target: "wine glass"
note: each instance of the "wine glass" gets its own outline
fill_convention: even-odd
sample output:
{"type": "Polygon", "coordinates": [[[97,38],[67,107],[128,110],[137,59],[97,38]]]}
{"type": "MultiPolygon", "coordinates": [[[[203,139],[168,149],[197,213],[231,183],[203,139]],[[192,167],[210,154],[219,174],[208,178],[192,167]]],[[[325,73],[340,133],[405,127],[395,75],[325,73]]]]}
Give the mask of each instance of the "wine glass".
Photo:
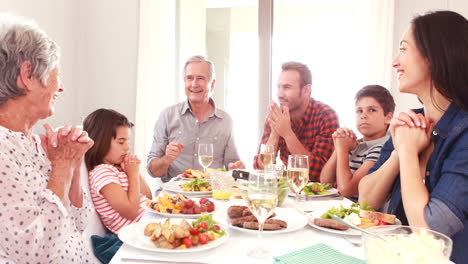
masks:
{"type": "Polygon", "coordinates": [[[287,175],[289,183],[290,188],[296,195],[296,209],[299,203],[300,193],[307,183],[309,178],[309,159],[307,155],[289,155],[288,160],[287,171],[287,175]]]}
{"type": "Polygon", "coordinates": [[[206,169],[210,166],[213,161],[213,144],[205,144],[201,143],[203,144],[199,144],[198,151],[198,158],[200,165],[204,168],[204,172],[206,175],[206,169]]]}
{"type": "Polygon", "coordinates": [[[274,173],[261,171],[262,172],[253,172],[249,174],[248,195],[248,206],[253,215],[257,218],[259,226],[257,247],[248,252],[248,256],[254,258],[261,258],[261,259],[270,257],[270,253],[263,248],[262,235],[264,224],[267,218],[272,215],[277,205],[278,198],[277,193],[277,178],[274,173]]]}
{"type": "Polygon", "coordinates": [[[259,162],[263,165],[263,169],[264,168],[274,163],[274,145],[266,144],[262,144],[260,145],[259,156],[259,162]]]}

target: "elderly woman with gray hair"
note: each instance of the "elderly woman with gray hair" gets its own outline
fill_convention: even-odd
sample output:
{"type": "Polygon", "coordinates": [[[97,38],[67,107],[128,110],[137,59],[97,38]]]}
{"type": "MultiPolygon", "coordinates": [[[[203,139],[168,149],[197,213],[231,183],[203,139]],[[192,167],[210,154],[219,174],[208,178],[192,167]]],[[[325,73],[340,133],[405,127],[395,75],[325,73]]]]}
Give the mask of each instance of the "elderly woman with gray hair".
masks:
{"type": "Polygon", "coordinates": [[[54,131],[49,125],[45,125],[46,134],[38,136],[33,133],[33,128],[38,121],[53,115],[56,100],[63,87],[59,74],[59,47],[35,23],[16,16],[0,13],[0,190],[0,263],[92,263],[91,253],[85,246],[81,233],[91,212],[90,200],[82,192],[80,181],[79,168],[85,152],[92,146],[93,142],[81,128],[73,126],[66,126],[54,131]]]}

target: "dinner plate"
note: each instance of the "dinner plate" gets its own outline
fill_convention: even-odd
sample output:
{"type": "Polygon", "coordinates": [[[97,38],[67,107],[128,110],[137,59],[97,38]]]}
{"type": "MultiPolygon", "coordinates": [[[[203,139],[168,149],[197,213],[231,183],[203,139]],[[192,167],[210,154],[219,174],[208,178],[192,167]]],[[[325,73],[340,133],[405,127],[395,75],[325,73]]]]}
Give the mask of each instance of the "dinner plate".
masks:
{"type": "MultiPolygon", "coordinates": [[[[320,217],[324,212],[321,214],[317,214],[311,213],[310,216],[308,223],[311,226],[322,231],[323,231],[336,234],[354,236],[361,236],[361,232],[357,230],[349,228],[348,230],[340,230],[329,228],[319,226],[314,224],[314,219],[316,218],[320,218],[320,217]]],[[[401,221],[399,219],[395,219],[395,225],[401,225],[401,221]]]]}
{"type": "MultiPolygon", "coordinates": [[[[200,214],[181,214],[183,213],[177,214],[172,214],[159,212],[151,208],[145,204],[142,207],[147,211],[154,214],[169,218],[197,218],[201,216],[203,214],[212,214],[217,210],[215,209],[214,211],[210,212],[204,212],[200,214]]],[[[190,198],[193,200],[197,202],[198,202],[199,199],[197,198],[190,198]]]]}
{"type": "MultiPolygon", "coordinates": [[[[335,188],[331,188],[326,191],[329,191],[325,194],[321,194],[313,195],[306,194],[302,192],[301,193],[300,195],[303,197],[307,198],[306,199],[310,198],[313,199],[315,197],[322,197],[331,196],[339,194],[337,189],[335,188]]],[[[295,193],[290,191],[288,194],[288,196],[293,197],[295,197],[296,194],[295,193]]]]}
{"type": "MultiPolygon", "coordinates": [[[[165,253],[186,253],[204,251],[214,248],[219,246],[227,241],[229,237],[229,233],[226,231],[225,235],[213,241],[211,241],[204,245],[199,245],[191,247],[192,248],[182,249],[178,248],[174,249],[167,249],[157,248],[151,240],[150,237],[144,235],[144,230],[147,224],[153,222],[160,222],[162,225],[165,220],[164,218],[159,221],[143,221],[135,223],[125,226],[119,230],[118,236],[120,240],[126,244],[139,249],[156,252],[165,253]]],[[[171,223],[175,223],[176,224],[180,223],[183,219],[171,219],[171,223]]]]}
{"type": "Polygon", "coordinates": [[[212,195],[212,191],[207,191],[203,192],[199,191],[198,192],[192,191],[183,191],[179,185],[186,181],[173,181],[171,182],[167,182],[162,184],[161,186],[163,190],[169,191],[171,192],[183,194],[189,196],[210,196],[212,195]]]}
{"type": "MultiPolygon", "coordinates": [[[[307,225],[308,220],[307,216],[303,214],[296,209],[292,208],[286,208],[276,207],[275,212],[276,216],[272,219],[278,219],[287,222],[287,228],[271,231],[264,230],[261,234],[279,234],[291,232],[301,229],[307,225]]],[[[216,218],[218,222],[232,229],[247,233],[256,234],[258,233],[258,230],[247,229],[239,227],[233,226],[230,223],[230,219],[227,215],[227,212],[225,211],[223,216],[216,218]]]]}

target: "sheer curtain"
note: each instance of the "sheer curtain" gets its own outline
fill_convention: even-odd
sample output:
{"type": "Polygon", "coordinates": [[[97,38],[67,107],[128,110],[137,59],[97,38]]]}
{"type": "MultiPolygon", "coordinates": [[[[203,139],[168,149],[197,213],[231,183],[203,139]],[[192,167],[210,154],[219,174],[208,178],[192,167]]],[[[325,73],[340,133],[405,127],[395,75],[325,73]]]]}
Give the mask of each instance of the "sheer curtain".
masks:
{"type": "MultiPolygon", "coordinates": [[[[177,76],[176,65],[176,1],[140,0],[140,7],[139,38],[139,47],[137,80],[135,134],[135,147],[134,152],[142,160],[141,171],[142,175],[148,175],[146,172],[146,161],[153,139],[153,129],[160,112],[166,107],[173,104],[177,101],[177,90],[174,84],[177,76]]],[[[152,190],[161,182],[157,179],[147,176],[146,179],[152,190]]]]}

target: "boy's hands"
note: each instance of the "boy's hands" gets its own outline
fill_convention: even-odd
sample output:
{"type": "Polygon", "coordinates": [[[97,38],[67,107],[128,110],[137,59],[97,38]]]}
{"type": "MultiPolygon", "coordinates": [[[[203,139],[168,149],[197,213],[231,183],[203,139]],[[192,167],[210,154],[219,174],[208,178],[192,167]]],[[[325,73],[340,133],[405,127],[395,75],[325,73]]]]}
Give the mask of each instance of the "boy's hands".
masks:
{"type": "Polygon", "coordinates": [[[333,138],[334,145],[337,150],[342,150],[346,152],[349,152],[355,148],[357,144],[357,137],[354,132],[350,129],[346,128],[338,128],[332,135],[332,140],[333,138]]]}

